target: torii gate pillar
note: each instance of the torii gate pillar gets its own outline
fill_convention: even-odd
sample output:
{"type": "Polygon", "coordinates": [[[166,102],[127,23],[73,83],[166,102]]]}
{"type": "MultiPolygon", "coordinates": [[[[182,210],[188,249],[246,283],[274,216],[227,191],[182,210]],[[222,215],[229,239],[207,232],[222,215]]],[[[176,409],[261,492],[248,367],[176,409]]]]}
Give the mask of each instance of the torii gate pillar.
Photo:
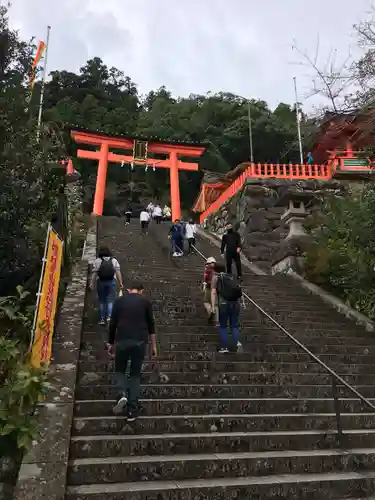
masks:
{"type": "Polygon", "coordinates": [[[108,154],[109,150],[108,143],[103,143],[100,148],[99,155],[98,171],[97,172],[96,186],[94,199],[93,214],[98,215],[102,215],[103,211],[104,199],[105,195],[106,183],[107,172],[108,162],[108,154]]]}
{"type": "Polygon", "coordinates": [[[178,160],[177,153],[171,151],[170,158],[171,163],[170,168],[170,192],[171,202],[172,220],[180,219],[181,215],[180,199],[179,180],[179,175],[178,160]]]}
{"type": "Polygon", "coordinates": [[[72,129],[71,134],[72,138],[78,143],[99,147],[95,151],[78,149],[77,153],[77,157],[94,160],[98,160],[98,168],[94,200],[93,213],[95,215],[101,216],[103,212],[108,162],[135,164],[139,164],[148,167],[165,168],[169,168],[170,172],[170,191],[172,215],[173,220],[179,219],[181,215],[179,181],[179,170],[198,171],[198,164],[185,162],[178,158],[180,154],[183,157],[200,157],[207,148],[203,145],[198,145],[186,143],[165,143],[157,141],[147,141],[147,154],[162,155],[166,157],[165,159],[150,158],[146,155],[146,159],[138,159],[133,156],[126,154],[119,154],[111,152],[110,149],[117,149],[134,151],[134,149],[136,139],[112,136],[108,136],[103,133],[97,132],[91,132],[79,129],[72,129]]]}

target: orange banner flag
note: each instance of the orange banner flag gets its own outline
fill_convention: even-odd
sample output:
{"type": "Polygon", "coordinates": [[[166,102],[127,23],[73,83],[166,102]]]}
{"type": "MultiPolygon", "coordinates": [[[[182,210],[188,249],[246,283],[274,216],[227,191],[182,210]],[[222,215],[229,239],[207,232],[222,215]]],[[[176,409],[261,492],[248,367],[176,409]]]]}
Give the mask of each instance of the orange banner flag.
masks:
{"type": "Polygon", "coordinates": [[[46,49],[46,44],[42,41],[40,41],[34,60],[32,66],[32,73],[30,79],[30,85],[31,91],[33,88],[35,83],[36,71],[38,65],[40,61],[44,56],[46,49]]]}

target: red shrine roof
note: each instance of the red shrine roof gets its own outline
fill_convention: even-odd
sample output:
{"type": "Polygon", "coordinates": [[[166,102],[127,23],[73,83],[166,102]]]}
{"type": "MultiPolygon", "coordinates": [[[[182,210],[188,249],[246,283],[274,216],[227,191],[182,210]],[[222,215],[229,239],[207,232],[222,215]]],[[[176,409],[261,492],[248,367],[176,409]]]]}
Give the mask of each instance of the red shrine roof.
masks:
{"type": "Polygon", "coordinates": [[[315,139],[314,144],[311,150],[314,162],[320,164],[328,160],[331,151],[340,150],[345,150],[349,143],[354,150],[360,150],[373,144],[375,140],[375,107],[364,110],[353,110],[349,112],[341,113],[327,113],[321,124],[315,139]]]}

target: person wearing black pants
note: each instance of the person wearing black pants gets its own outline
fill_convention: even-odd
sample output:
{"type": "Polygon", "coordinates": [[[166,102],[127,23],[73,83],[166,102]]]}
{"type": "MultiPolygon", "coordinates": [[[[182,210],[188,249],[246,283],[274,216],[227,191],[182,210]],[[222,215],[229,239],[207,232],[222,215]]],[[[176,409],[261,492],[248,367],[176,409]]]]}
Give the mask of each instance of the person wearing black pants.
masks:
{"type": "Polygon", "coordinates": [[[233,253],[228,253],[228,250],[226,253],[226,271],[228,274],[232,274],[232,263],[234,262],[236,267],[237,275],[238,279],[242,277],[241,257],[239,252],[233,253]]]}
{"type": "Polygon", "coordinates": [[[242,249],[241,238],[238,232],[234,230],[232,226],[230,226],[227,231],[227,233],[223,235],[221,246],[221,253],[224,254],[225,252],[226,266],[226,270],[228,274],[232,274],[232,263],[234,262],[236,266],[237,275],[238,279],[242,279],[242,273],[241,258],[240,254],[242,249]]]}
{"type": "Polygon", "coordinates": [[[152,357],[156,357],[157,353],[155,326],[151,302],[143,294],[143,285],[139,283],[133,283],[124,295],[115,301],[109,328],[108,352],[111,358],[115,357],[115,376],[118,395],[116,404],[113,409],[114,414],[122,414],[127,409],[126,415],[129,423],[135,421],[139,413],[140,381],[142,366],[146,353],[148,341],[151,340],[151,351],[152,357]],[[126,373],[130,364],[129,378],[126,373]]]}
{"type": "Polygon", "coordinates": [[[125,213],[125,221],[126,225],[129,225],[130,223],[131,218],[132,214],[132,209],[130,205],[129,205],[126,210],[125,213]]]}

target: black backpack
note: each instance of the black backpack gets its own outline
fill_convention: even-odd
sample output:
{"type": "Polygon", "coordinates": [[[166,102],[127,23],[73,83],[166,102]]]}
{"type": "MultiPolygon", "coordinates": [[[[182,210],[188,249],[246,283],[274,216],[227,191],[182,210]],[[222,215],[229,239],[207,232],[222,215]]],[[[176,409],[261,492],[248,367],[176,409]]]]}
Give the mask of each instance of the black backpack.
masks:
{"type": "Polygon", "coordinates": [[[238,300],[242,297],[242,291],[241,286],[237,278],[229,274],[221,273],[218,279],[217,291],[220,297],[229,302],[234,302],[238,300]]]}
{"type": "Polygon", "coordinates": [[[109,259],[102,259],[102,261],[100,267],[98,271],[98,276],[101,281],[110,281],[114,279],[115,273],[115,269],[113,263],[113,259],[111,258],[109,259]]]}

